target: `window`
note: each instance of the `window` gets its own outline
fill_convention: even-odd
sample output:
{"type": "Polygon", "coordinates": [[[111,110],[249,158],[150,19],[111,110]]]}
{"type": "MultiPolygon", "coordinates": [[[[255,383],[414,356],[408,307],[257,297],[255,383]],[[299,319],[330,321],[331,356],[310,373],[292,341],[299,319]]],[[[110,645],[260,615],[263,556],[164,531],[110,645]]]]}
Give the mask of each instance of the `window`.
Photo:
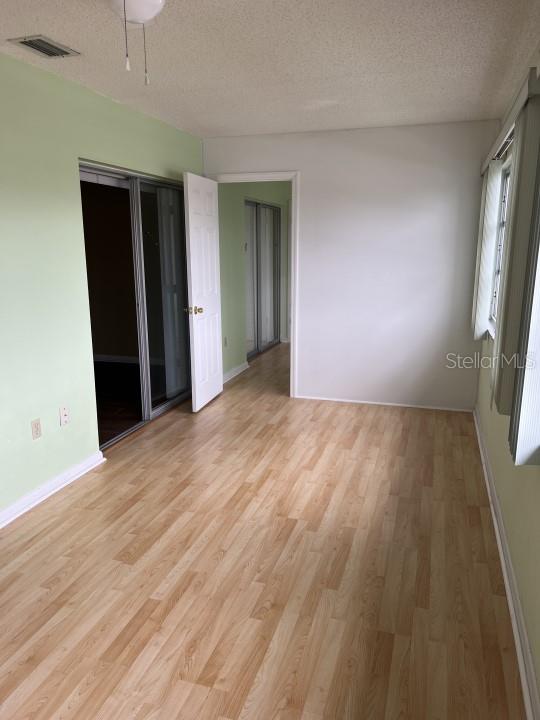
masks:
{"type": "Polygon", "coordinates": [[[500,296],[504,272],[499,272],[498,277],[495,270],[496,258],[499,254],[498,249],[500,245],[499,271],[502,271],[504,262],[504,233],[500,232],[501,228],[500,224],[502,204],[503,167],[505,172],[509,172],[510,166],[503,159],[495,158],[489,162],[488,168],[483,177],[482,202],[480,217],[473,309],[473,328],[474,338],[479,340],[490,334],[494,339],[496,324],[492,314],[497,305],[493,295],[500,296]]]}
{"type": "Polygon", "coordinates": [[[540,465],[540,283],[540,167],[537,171],[534,208],[530,232],[530,239],[520,331],[518,355],[519,362],[516,372],[509,436],[510,446],[514,461],[518,465],[540,465]]]}
{"type": "Polygon", "coordinates": [[[496,252],[492,285],[490,312],[490,319],[495,327],[497,323],[497,317],[500,293],[501,289],[501,279],[503,268],[503,263],[507,220],[510,183],[510,170],[511,156],[503,166],[500,203],[498,217],[496,252]]]}

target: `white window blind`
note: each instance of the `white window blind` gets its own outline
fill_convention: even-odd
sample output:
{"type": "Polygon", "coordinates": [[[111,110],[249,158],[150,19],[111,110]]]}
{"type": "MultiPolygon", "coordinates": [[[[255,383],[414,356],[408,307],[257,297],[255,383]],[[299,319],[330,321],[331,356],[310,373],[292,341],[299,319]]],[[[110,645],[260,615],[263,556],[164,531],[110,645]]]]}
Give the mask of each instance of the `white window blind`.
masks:
{"type": "Polygon", "coordinates": [[[473,329],[475,339],[482,339],[491,327],[490,318],[490,311],[492,299],[492,287],[496,255],[496,248],[498,232],[499,209],[502,175],[502,162],[498,160],[492,160],[484,177],[483,206],[479,231],[478,247],[479,257],[477,263],[477,275],[475,284],[474,321],[473,329]]]}
{"type": "Polygon", "coordinates": [[[498,225],[498,229],[497,242],[491,305],[490,310],[490,316],[495,323],[497,320],[499,298],[503,268],[503,262],[508,214],[508,207],[510,183],[510,170],[508,166],[507,170],[503,169],[502,180],[502,190],[500,214],[498,225]]]}
{"type": "Polygon", "coordinates": [[[480,267],[482,251],[482,241],[484,220],[486,192],[488,176],[488,171],[486,170],[482,176],[482,190],[477,243],[474,290],[472,310],[472,327],[473,335],[475,332],[477,307],[478,301],[478,288],[480,271],[480,267]]]}

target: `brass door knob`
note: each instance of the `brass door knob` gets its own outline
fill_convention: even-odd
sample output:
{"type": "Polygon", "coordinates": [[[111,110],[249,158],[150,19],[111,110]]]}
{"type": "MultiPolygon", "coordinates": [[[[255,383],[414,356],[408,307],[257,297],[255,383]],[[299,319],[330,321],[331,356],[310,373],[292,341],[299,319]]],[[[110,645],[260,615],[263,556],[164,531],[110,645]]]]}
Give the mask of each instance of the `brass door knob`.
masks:
{"type": "Polygon", "coordinates": [[[195,314],[200,313],[198,314],[203,313],[203,308],[201,307],[194,306],[194,312],[195,314]]]}
{"type": "Polygon", "coordinates": [[[189,307],[184,307],[184,312],[189,313],[187,314],[191,314],[193,313],[193,309],[190,305],[189,307]]]}

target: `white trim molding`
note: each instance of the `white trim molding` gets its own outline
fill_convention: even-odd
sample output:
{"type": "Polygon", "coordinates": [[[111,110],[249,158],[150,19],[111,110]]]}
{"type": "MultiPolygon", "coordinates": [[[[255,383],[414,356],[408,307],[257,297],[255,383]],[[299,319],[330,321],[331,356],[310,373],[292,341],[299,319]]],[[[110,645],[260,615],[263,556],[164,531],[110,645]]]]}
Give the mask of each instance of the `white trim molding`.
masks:
{"type": "Polygon", "coordinates": [[[298,259],[299,235],[300,174],[298,171],[272,171],[268,172],[219,173],[208,176],[220,183],[284,182],[291,181],[291,210],[289,240],[290,268],[290,343],[291,348],[290,357],[290,397],[297,397],[298,347],[298,259]]]}
{"type": "Polygon", "coordinates": [[[275,182],[292,181],[298,173],[295,171],[271,171],[267,172],[254,172],[232,173],[220,173],[208,176],[220,183],[241,183],[264,182],[275,182]]]}
{"type": "Polygon", "coordinates": [[[527,634],[525,622],[505,529],[503,517],[497,494],[487,451],[483,438],[478,411],[474,410],[474,416],[475,426],[489,500],[502,569],[512,625],[527,720],[540,720],[540,702],[533,658],[527,634]]]}
{"type": "Polygon", "coordinates": [[[530,68],[525,79],[516,94],[501,123],[501,130],[492,145],[482,165],[481,174],[486,171],[490,161],[495,157],[501,147],[508,137],[514,125],[519,114],[529,98],[540,93],[540,80],[538,76],[536,68],[530,68]]]}
{"type": "Polygon", "coordinates": [[[244,363],[229,370],[223,374],[223,382],[224,384],[228,382],[249,368],[249,364],[246,360],[244,363]]]}
{"type": "Polygon", "coordinates": [[[91,470],[102,464],[105,460],[101,451],[96,452],[78,464],[71,467],[66,470],[17,500],[15,503],[0,511],[0,528],[3,528],[20,516],[66,486],[70,484],[91,470]]]}
{"type": "Polygon", "coordinates": [[[424,405],[408,403],[398,403],[378,401],[372,401],[344,398],[336,398],[320,396],[297,395],[297,399],[346,403],[353,404],[360,404],[380,406],[391,407],[398,407],[416,409],[471,413],[473,412],[472,408],[461,408],[438,406],[424,405]]]}

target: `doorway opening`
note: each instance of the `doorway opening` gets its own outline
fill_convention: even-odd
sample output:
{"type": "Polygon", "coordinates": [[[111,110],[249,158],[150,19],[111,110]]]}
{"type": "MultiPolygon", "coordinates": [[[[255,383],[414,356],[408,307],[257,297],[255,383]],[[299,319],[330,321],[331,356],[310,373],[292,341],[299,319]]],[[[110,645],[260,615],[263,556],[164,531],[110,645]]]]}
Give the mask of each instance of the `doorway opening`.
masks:
{"type": "Polygon", "coordinates": [[[100,447],[104,448],[189,396],[191,392],[189,326],[187,310],[186,242],[184,216],[184,198],[182,185],[140,178],[136,176],[104,172],[82,167],[80,177],[91,324],[98,428],[100,447]]]}
{"type": "MultiPolygon", "coordinates": [[[[280,320],[285,332],[280,336],[281,350],[287,350],[289,396],[298,398],[298,353],[297,348],[298,326],[297,317],[299,221],[299,203],[300,173],[293,170],[237,173],[217,173],[212,176],[219,184],[220,222],[220,234],[223,245],[222,256],[226,260],[228,255],[237,258],[237,262],[226,262],[223,267],[223,272],[237,278],[239,293],[233,301],[224,306],[223,330],[225,379],[231,379],[248,367],[246,353],[241,350],[234,356],[229,347],[229,331],[237,338],[240,334],[245,339],[247,320],[245,312],[245,279],[244,258],[238,255],[238,243],[245,249],[245,219],[238,223],[235,218],[244,216],[243,199],[239,216],[234,210],[237,188],[244,187],[244,199],[265,203],[276,204],[272,198],[258,196],[263,187],[288,186],[288,199],[281,209],[282,245],[281,250],[280,320]],[[228,199],[229,203],[222,203],[223,199],[228,199]]],[[[271,353],[282,355],[278,348],[271,353]]]]}
{"type": "Polygon", "coordinates": [[[223,298],[223,351],[225,381],[230,380],[248,369],[252,363],[264,364],[265,372],[258,376],[267,379],[266,390],[283,394],[292,395],[291,350],[291,307],[293,296],[291,259],[295,206],[295,184],[290,176],[285,178],[271,176],[260,180],[257,174],[251,182],[250,175],[217,175],[219,187],[220,236],[222,265],[222,280],[229,293],[223,298]],[[279,367],[279,373],[273,373],[279,367]],[[279,376],[279,383],[274,380],[279,376]]]}

